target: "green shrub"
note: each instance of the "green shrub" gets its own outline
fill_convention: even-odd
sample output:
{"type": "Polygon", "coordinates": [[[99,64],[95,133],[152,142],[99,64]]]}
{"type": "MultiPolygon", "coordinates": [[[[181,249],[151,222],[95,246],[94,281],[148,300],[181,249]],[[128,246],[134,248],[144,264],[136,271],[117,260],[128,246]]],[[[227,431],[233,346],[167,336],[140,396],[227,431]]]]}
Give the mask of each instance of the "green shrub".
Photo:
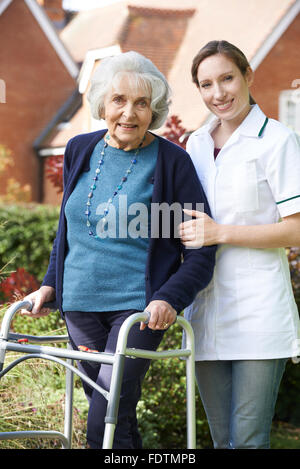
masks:
{"type": "Polygon", "coordinates": [[[4,224],[3,229],[0,230],[0,267],[8,263],[7,271],[13,271],[20,267],[25,268],[27,272],[35,276],[38,281],[41,282],[46,272],[50,255],[58,224],[59,209],[56,207],[33,204],[26,204],[22,205],[16,205],[0,206],[0,225],[4,224]]]}
{"type": "Polygon", "coordinates": [[[299,426],[300,424],[300,407],[299,403],[300,387],[300,364],[294,365],[291,360],[288,360],[285,373],[280,386],[278,398],[275,411],[275,420],[286,422],[294,425],[299,426]]]}

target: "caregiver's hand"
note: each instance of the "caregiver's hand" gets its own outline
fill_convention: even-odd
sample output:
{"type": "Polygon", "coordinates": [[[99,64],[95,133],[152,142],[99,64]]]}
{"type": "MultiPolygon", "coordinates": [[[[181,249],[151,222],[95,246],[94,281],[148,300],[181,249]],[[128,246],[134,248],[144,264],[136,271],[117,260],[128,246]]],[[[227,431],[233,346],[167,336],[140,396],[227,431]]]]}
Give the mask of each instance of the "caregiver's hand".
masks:
{"type": "Polygon", "coordinates": [[[188,248],[199,248],[203,246],[208,246],[218,244],[220,238],[222,225],[217,224],[214,220],[205,213],[194,210],[182,209],[187,215],[195,217],[195,219],[189,220],[180,224],[178,228],[179,233],[182,243],[188,248]]]}

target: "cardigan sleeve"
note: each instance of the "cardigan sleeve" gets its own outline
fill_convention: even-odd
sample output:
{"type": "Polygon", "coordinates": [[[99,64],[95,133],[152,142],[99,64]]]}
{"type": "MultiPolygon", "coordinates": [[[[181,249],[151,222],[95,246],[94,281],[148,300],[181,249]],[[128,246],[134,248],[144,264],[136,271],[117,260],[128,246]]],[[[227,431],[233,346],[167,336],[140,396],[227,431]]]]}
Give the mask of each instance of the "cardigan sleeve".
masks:
{"type": "MultiPolygon", "coordinates": [[[[56,237],[54,240],[51,252],[47,271],[41,285],[44,286],[50,286],[56,289],[56,265],[57,249],[57,245],[58,233],[61,228],[61,218],[65,215],[61,209],[56,237]]],[[[67,184],[69,172],[70,162],[71,149],[72,140],[70,140],[67,145],[65,150],[63,166],[63,186],[65,190],[67,184]]]]}
{"type": "MultiPolygon", "coordinates": [[[[177,239],[170,239],[170,243],[177,243],[177,248],[183,259],[179,267],[157,291],[156,291],[150,300],[163,300],[168,302],[179,313],[186,307],[192,303],[198,292],[206,287],[212,278],[215,264],[216,246],[206,246],[195,249],[191,249],[185,248],[177,235],[177,239]]],[[[175,201],[180,203],[182,207],[198,209],[201,203],[204,212],[211,216],[210,209],[206,197],[196,173],[196,171],[189,155],[185,154],[185,156],[181,157],[175,169],[173,177],[174,181],[174,197],[175,201]]]]}

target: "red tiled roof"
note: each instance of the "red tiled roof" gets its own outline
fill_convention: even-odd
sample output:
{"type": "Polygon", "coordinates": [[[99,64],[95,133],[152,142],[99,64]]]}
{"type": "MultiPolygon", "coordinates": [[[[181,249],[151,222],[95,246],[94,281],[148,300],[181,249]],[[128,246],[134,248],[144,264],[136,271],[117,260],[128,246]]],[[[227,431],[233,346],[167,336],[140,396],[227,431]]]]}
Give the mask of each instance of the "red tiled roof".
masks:
{"type": "Polygon", "coordinates": [[[140,6],[128,5],[129,14],[147,16],[168,16],[187,17],[191,16],[197,11],[193,8],[189,9],[183,9],[161,8],[152,8],[154,7],[148,8],[149,7],[140,6]]]}
{"type": "Polygon", "coordinates": [[[160,69],[163,74],[167,76],[172,66],[177,51],[181,44],[187,28],[189,18],[194,14],[195,10],[191,9],[182,10],[174,9],[148,8],[128,5],[128,17],[119,35],[118,41],[123,51],[134,50],[149,58],[160,69]]]}

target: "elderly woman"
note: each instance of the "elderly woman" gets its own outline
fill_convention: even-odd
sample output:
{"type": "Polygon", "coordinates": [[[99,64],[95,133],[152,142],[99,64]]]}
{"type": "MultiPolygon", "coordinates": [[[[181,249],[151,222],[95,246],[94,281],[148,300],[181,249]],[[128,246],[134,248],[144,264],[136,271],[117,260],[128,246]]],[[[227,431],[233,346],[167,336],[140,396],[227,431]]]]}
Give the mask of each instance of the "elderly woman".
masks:
{"type": "MultiPolygon", "coordinates": [[[[42,314],[42,303],[55,299],[65,320],[72,345],[76,349],[80,344],[99,351],[114,352],[120,326],[127,317],[136,312],[146,310],[152,314],[149,323],[131,328],[128,340],[128,347],[156,350],[166,329],[174,322],[178,313],[193,301],[195,295],[209,283],[213,273],[215,246],[188,250],[184,248],[172,224],[172,216],[166,221],[168,211],[155,221],[150,209],[164,203],[169,208],[175,201],[180,207],[180,222],[184,204],[203,203],[206,213],[211,213],[190,158],[182,148],[148,131],[162,126],[168,112],[169,87],[164,77],[149,60],[132,51],[102,60],[95,73],[88,96],[94,119],[104,118],[108,129],[77,136],[68,142],[64,159],[64,192],[58,229],[46,275],[40,289],[29,296],[34,304],[31,314],[38,316],[42,314]],[[138,223],[132,216],[139,210],[142,215],[137,217],[138,223]],[[125,201],[129,210],[124,209],[125,201]]],[[[126,360],[118,420],[115,432],[114,448],[141,448],[141,439],[137,429],[136,407],[141,391],[141,383],[150,364],[146,359],[126,360]]],[[[87,430],[88,447],[96,449],[102,447],[107,400],[84,384],[87,397],[90,403],[87,430]]],[[[80,363],[80,367],[103,388],[109,389],[111,370],[109,365],[96,366],[80,363]]]]}

